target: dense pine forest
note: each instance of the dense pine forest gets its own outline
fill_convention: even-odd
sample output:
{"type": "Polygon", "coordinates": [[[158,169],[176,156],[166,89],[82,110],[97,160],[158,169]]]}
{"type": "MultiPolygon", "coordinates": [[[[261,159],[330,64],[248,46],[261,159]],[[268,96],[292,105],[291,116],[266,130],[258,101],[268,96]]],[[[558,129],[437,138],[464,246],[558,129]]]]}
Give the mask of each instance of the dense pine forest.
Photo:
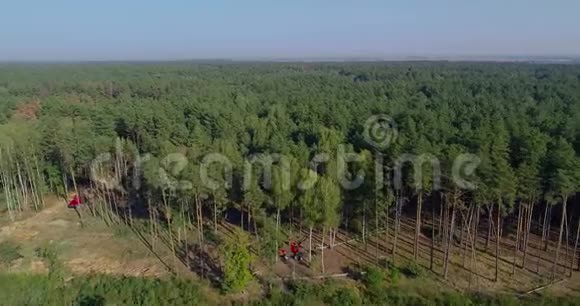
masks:
{"type": "MultiPolygon", "coordinates": [[[[177,299],[190,299],[190,295],[174,293],[196,287],[189,278],[197,278],[227,294],[242,294],[257,283],[270,304],[302,304],[308,295],[323,304],[426,304],[495,304],[499,299],[477,295],[482,292],[518,294],[563,281],[574,282],[579,270],[580,203],[577,196],[580,189],[580,66],[500,63],[399,62],[347,63],[283,63],[179,62],[161,63],[0,64],[0,212],[8,224],[53,205],[65,206],[73,193],[83,199],[73,231],[89,226],[91,217],[113,227],[124,226],[153,252],[162,247],[169,249],[174,259],[165,263],[174,280],[125,280],[134,286],[118,303],[128,303],[152,286],[177,299]],[[430,279],[461,292],[424,300],[417,296],[406,299],[387,285],[400,272],[410,279],[430,279]],[[508,283],[529,274],[542,282],[513,293],[508,283]],[[335,283],[321,283],[340,274],[353,281],[348,290],[338,290],[335,283]],[[279,254],[294,240],[302,247],[299,258],[287,258],[279,254]],[[57,195],[57,204],[47,200],[57,195]]],[[[53,292],[42,284],[55,276],[50,274],[30,279],[45,292],[53,292]]],[[[87,279],[104,287],[124,283],[118,279],[87,279]]],[[[147,301],[133,303],[164,303],[153,292],[147,301]]],[[[80,288],[67,286],[71,303],[80,288]]],[[[3,275],[3,279],[24,282],[21,276],[3,275]]],[[[200,288],[188,293],[203,302],[200,288]]],[[[109,293],[104,289],[99,293],[105,302],[109,293]]]]}

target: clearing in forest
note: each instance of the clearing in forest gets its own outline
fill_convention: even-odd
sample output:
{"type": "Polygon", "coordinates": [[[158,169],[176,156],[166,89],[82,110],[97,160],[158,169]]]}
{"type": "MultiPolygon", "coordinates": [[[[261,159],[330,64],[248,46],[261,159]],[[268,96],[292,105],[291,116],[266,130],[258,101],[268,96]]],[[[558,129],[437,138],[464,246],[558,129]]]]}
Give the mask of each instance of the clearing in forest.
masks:
{"type": "MultiPolygon", "coordinates": [[[[166,274],[167,270],[159,260],[149,252],[127,227],[114,225],[110,227],[100,220],[89,216],[88,211],[83,209],[84,219],[84,227],[80,225],[79,220],[74,210],[67,208],[65,201],[51,197],[46,199],[47,207],[35,214],[13,222],[4,221],[0,226],[0,242],[11,241],[21,246],[21,252],[22,258],[11,264],[10,271],[15,272],[45,272],[47,268],[43,262],[36,254],[37,249],[49,247],[53,248],[58,252],[59,258],[74,273],[101,273],[134,276],[160,276],[166,274]]],[[[164,253],[161,258],[169,255],[164,253]]]]}

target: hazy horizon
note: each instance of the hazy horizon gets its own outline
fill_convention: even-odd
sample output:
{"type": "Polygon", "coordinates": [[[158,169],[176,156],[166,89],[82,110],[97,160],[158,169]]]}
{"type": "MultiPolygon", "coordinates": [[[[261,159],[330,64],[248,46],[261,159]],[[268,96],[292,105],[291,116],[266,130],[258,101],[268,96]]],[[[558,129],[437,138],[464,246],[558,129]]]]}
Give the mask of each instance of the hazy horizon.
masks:
{"type": "Polygon", "coordinates": [[[580,18],[575,17],[580,8],[580,2],[561,0],[549,2],[537,0],[488,1],[484,3],[471,3],[455,0],[442,0],[437,3],[419,0],[383,2],[369,1],[354,3],[343,1],[319,1],[315,3],[299,0],[288,3],[273,3],[269,1],[236,2],[223,0],[204,3],[197,1],[173,1],[169,3],[151,4],[132,0],[120,2],[109,0],[83,4],[69,0],[36,3],[28,0],[5,4],[0,24],[0,62],[55,61],[164,61],[217,59],[236,60],[319,59],[323,58],[344,59],[354,58],[401,59],[416,57],[449,58],[538,57],[580,57],[580,18]]]}

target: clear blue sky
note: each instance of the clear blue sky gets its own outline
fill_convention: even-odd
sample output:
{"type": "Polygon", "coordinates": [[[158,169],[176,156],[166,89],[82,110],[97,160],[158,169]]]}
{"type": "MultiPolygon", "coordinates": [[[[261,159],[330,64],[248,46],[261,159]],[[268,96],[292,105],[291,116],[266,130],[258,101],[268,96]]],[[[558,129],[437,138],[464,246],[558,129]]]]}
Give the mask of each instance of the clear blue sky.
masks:
{"type": "Polygon", "coordinates": [[[217,0],[196,1],[98,0],[93,1],[71,0],[5,0],[0,7],[0,60],[149,60],[207,58],[277,58],[413,55],[580,55],[580,1],[574,0],[390,0],[270,0],[266,1],[242,0],[233,1],[217,0]]]}

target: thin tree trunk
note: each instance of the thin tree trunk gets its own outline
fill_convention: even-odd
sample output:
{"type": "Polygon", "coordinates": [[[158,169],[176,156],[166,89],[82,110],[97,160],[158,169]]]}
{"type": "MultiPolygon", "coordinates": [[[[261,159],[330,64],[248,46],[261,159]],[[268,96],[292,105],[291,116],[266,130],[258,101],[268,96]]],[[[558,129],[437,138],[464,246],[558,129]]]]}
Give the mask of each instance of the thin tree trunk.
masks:
{"type": "MultiPolygon", "coordinates": [[[[242,231],[244,228],[244,207],[243,200],[240,204],[240,210],[241,221],[240,223],[242,231]]],[[[250,228],[249,223],[250,223],[248,220],[248,232],[249,230],[249,226],[250,228]]]]}
{"type": "Polygon", "coordinates": [[[333,241],[333,233],[334,231],[332,227],[330,227],[329,230],[329,248],[332,249],[333,249],[334,246],[333,241]]]}
{"type": "Polygon", "coordinates": [[[545,209],[543,217],[542,228],[542,244],[544,248],[544,252],[545,251],[546,243],[545,245],[546,235],[546,227],[548,216],[548,205],[550,205],[546,203],[545,205],[545,209]]]}
{"type": "MultiPolygon", "coordinates": [[[[257,219],[255,215],[255,211],[254,213],[253,224],[253,229],[255,236],[258,236],[258,230],[257,223],[256,219],[257,219]]],[[[254,209],[250,208],[251,211],[254,211],[252,210],[254,209]]]]}
{"type": "Polygon", "coordinates": [[[321,241],[321,260],[322,274],[325,274],[324,254],[324,245],[325,231],[325,227],[323,226],[322,236],[321,241]]]}
{"type": "Polygon", "coordinates": [[[299,230],[300,234],[302,234],[303,226],[303,212],[301,207],[300,210],[300,215],[299,226],[299,230]]]}
{"type": "MultiPolygon", "coordinates": [[[[568,265],[569,255],[569,234],[568,217],[566,217],[565,222],[565,248],[566,252],[565,253],[565,261],[564,259],[565,265],[564,263],[565,271],[568,265]]],[[[570,275],[568,276],[571,276],[571,272],[570,270],[570,275]]]]}
{"type": "Polygon", "coordinates": [[[460,239],[459,250],[461,251],[462,265],[464,268],[465,266],[465,255],[466,245],[464,233],[466,230],[467,221],[465,217],[463,209],[462,208],[459,215],[457,216],[461,218],[460,239]]]}
{"type": "Polygon", "coordinates": [[[17,175],[18,180],[20,187],[20,191],[22,198],[22,207],[26,207],[28,202],[27,188],[22,177],[20,166],[18,161],[16,161],[17,175]]]}
{"type": "MultiPolygon", "coordinates": [[[[248,232],[252,232],[252,228],[251,224],[252,220],[252,213],[251,208],[248,207],[247,212],[248,216],[247,221],[247,228],[248,232]]],[[[242,228],[243,230],[243,227],[242,228]]]]}
{"type": "Polygon", "coordinates": [[[488,230],[486,242],[485,247],[486,250],[488,250],[492,232],[493,220],[492,222],[493,216],[493,205],[489,204],[488,205],[488,230]]]}
{"type": "Polygon", "coordinates": [[[522,268],[525,268],[525,266],[527,255],[528,245],[529,241],[529,237],[531,230],[532,221],[533,215],[534,206],[533,200],[529,205],[528,216],[526,225],[526,229],[524,243],[524,250],[522,261],[522,268]]]}
{"type": "MultiPolygon", "coordinates": [[[[189,266],[187,256],[188,258],[187,245],[187,238],[188,236],[185,228],[186,226],[186,221],[184,207],[184,200],[180,200],[181,219],[180,230],[180,234],[179,241],[180,245],[184,245],[183,249],[184,251],[185,258],[184,259],[189,271],[189,266]],[[185,241],[182,241],[181,233],[182,231],[185,239],[185,241]]],[[[131,220],[131,224],[132,226],[132,222],[131,220]]]]}
{"type": "Polygon", "coordinates": [[[367,245],[366,234],[367,230],[366,213],[366,201],[363,201],[363,221],[362,228],[363,226],[362,233],[362,237],[363,243],[365,247],[365,252],[367,249],[367,245]]]}
{"type": "Polygon", "coordinates": [[[279,247],[278,245],[279,229],[279,223],[280,209],[278,208],[276,212],[276,231],[275,244],[276,248],[275,259],[276,263],[278,260],[278,256],[276,255],[278,251],[279,247]]]}
{"type": "Polygon", "coordinates": [[[294,203],[292,200],[290,203],[290,235],[293,236],[294,234],[294,215],[294,203]]]}
{"type": "Polygon", "coordinates": [[[419,237],[421,229],[421,223],[422,201],[422,193],[423,192],[419,191],[416,216],[415,229],[414,246],[413,253],[414,259],[416,262],[418,258],[419,246],[419,237]]]}
{"type": "Polygon", "coordinates": [[[197,195],[195,196],[197,215],[198,226],[199,240],[200,242],[199,257],[201,273],[201,277],[204,278],[205,276],[205,267],[204,262],[203,255],[205,251],[204,232],[203,213],[203,209],[200,201],[198,196],[197,195]]]}
{"type": "Polygon", "coordinates": [[[171,248],[173,256],[173,260],[174,268],[177,272],[177,257],[174,240],[173,238],[172,225],[172,218],[170,210],[164,190],[162,190],[162,195],[165,208],[165,216],[167,220],[168,224],[168,229],[171,248]]]}
{"type": "Polygon", "coordinates": [[[217,201],[214,199],[212,199],[213,204],[214,208],[214,212],[213,210],[214,216],[214,233],[216,233],[218,232],[217,225],[217,201]]]}
{"type": "Polygon", "coordinates": [[[432,227],[431,232],[431,239],[430,258],[430,270],[433,271],[434,267],[434,258],[435,238],[435,211],[436,213],[435,205],[435,201],[432,201],[431,205],[432,207],[432,221],[431,223],[432,227]]]}
{"type": "MultiPolygon", "coordinates": [[[[389,244],[389,206],[387,206],[386,211],[386,222],[385,247],[385,251],[386,255],[388,254],[389,244]]],[[[392,204],[390,203],[386,204],[388,205],[392,204]]]]}
{"type": "Polygon", "coordinates": [[[450,208],[447,202],[442,202],[442,205],[444,205],[443,223],[442,232],[442,250],[446,251],[446,247],[448,242],[449,233],[450,215],[450,208]]]}
{"type": "Polygon", "coordinates": [[[545,225],[544,244],[544,251],[547,251],[548,247],[549,239],[550,235],[551,223],[553,207],[553,205],[549,205],[548,216],[546,220],[545,225]]]}
{"type": "Polygon", "coordinates": [[[444,240],[443,239],[443,224],[444,212],[443,197],[443,193],[440,193],[440,206],[439,219],[439,223],[438,236],[440,241],[444,240]]]}
{"type": "Polygon", "coordinates": [[[523,231],[523,227],[524,225],[522,219],[523,219],[523,215],[526,213],[527,209],[525,205],[522,206],[522,202],[518,207],[518,220],[516,234],[516,241],[515,245],[516,247],[516,251],[520,249],[520,242],[522,238],[522,236],[521,232],[523,231]]]}
{"type": "Polygon", "coordinates": [[[467,256],[466,251],[467,253],[467,247],[469,242],[470,236],[470,229],[472,225],[474,213],[473,212],[475,205],[474,203],[473,205],[471,205],[468,212],[467,223],[465,227],[466,231],[467,238],[465,241],[464,247],[462,253],[463,261],[463,265],[464,269],[466,265],[466,260],[467,256]]]}
{"type": "Polygon", "coordinates": [[[472,277],[473,279],[474,271],[474,269],[476,274],[477,272],[477,262],[475,249],[476,245],[477,233],[479,218],[479,209],[476,207],[474,207],[473,213],[475,221],[473,227],[474,228],[470,231],[471,225],[468,229],[468,235],[470,242],[471,247],[472,255],[470,262],[471,263],[470,272],[469,285],[469,289],[471,289],[472,277]]]}
{"type": "Polygon", "coordinates": [[[501,206],[501,201],[498,201],[497,208],[497,222],[496,226],[497,226],[496,234],[496,238],[495,259],[495,282],[499,282],[499,258],[500,238],[500,230],[501,230],[500,226],[501,206]]]}
{"type": "Polygon", "coordinates": [[[480,211],[479,207],[476,207],[476,220],[475,227],[473,235],[474,235],[474,247],[475,251],[477,249],[478,233],[480,221],[480,211]]]}
{"type": "Polygon", "coordinates": [[[29,154],[26,154],[26,156],[24,156],[24,164],[27,180],[30,185],[31,193],[33,199],[32,200],[34,207],[34,209],[37,213],[38,209],[39,211],[40,201],[38,197],[38,188],[36,183],[36,179],[35,179],[31,169],[30,163],[28,162],[29,154]]]}
{"type": "Polygon", "coordinates": [[[517,253],[520,243],[520,234],[522,226],[522,205],[521,202],[518,208],[518,219],[516,237],[513,254],[512,265],[512,275],[515,274],[515,270],[517,253]]]}
{"type": "MultiPolygon", "coordinates": [[[[45,181],[43,179],[40,173],[40,168],[38,164],[38,158],[35,156],[34,158],[36,170],[36,173],[39,180],[40,180],[42,184],[41,186],[44,186],[45,181]]],[[[42,191],[41,190],[39,196],[40,196],[42,208],[43,207],[45,206],[44,200],[44,196],[42,191]]]]}
{"type": "Polygon", "coordinates": [[[311,264],[312,260],[312,240],[313,230],[313,226],[310,226],[309,231],[309,261],[311,264]]]}
{"type": "MultiPolygon", "coordinates": [[[[149,216],[150,228],[151,235],[152,239],[154,239],[156,238],[154,234],[154,227],[153,212],[151,206],[151,200],[149,196],[147,200],[149,216]]],[[[155,243],[151,243],[152,247],[154,244],[155,243]]]]}
{"type": "Polygon", "coordinates": [[[445,258],[444,269],[444,279],[447,279],[450,258],[451,256],[453,241],[453,236],[455,224],[455,220],[456,212],[454,207],[451,207],[452,212],[451,215],[451,223],[447,239],[445,258]]]}
{"type": "Polygon", "coordinates": [[[74,191],[75,189],[75,194],[79,195],[78,194],[78,190],[75,176],[75,174],[74,170],[71,165],[69,170],[71,174],[71,178],[73,183],[74,191]]]}
{"type": "Polygon", "coordinates": [[[558,264],[559,255],[562,241],[563,230],[566,217],[566,211],[567,197],[564,197],[560,227],[558,243],[553,263],[551,281],[553,282],[555,278],[557,266],[558,264]]]}
{"type": "Polygon", "coordinates": [[[393,263],[397,262],[396,261],[398,239],[398,237],[400,225],[400,212],[399,214],[401,202],[400,204],[401,199],[399,197],[397,200],[395,211],[395,229],[393,247],[392,253],[393,259],[393,263]]]}
{"type": "Polygon", "coordinates": [[[376,242],[376,259],[378,265],[379,259],[379,248],[380,244],[379,233],[379,225],[378,206],[378,197],[376,197],[375,202],[375,228],[377,241],[376,242]]]}
{"type": "MultiPolygon", "coordinates": [[[[576,260],[577,256],[577,251],[579,239],[580,231],[580,216],[578,220],[577,231],[576,236],[574,249],[573,253],[573,257],[571,267],[571,271],[573,265],[576,260]]],[[[578,263],[577,270],[580,270],[580,260],[578,260],[578,263]]]]}

